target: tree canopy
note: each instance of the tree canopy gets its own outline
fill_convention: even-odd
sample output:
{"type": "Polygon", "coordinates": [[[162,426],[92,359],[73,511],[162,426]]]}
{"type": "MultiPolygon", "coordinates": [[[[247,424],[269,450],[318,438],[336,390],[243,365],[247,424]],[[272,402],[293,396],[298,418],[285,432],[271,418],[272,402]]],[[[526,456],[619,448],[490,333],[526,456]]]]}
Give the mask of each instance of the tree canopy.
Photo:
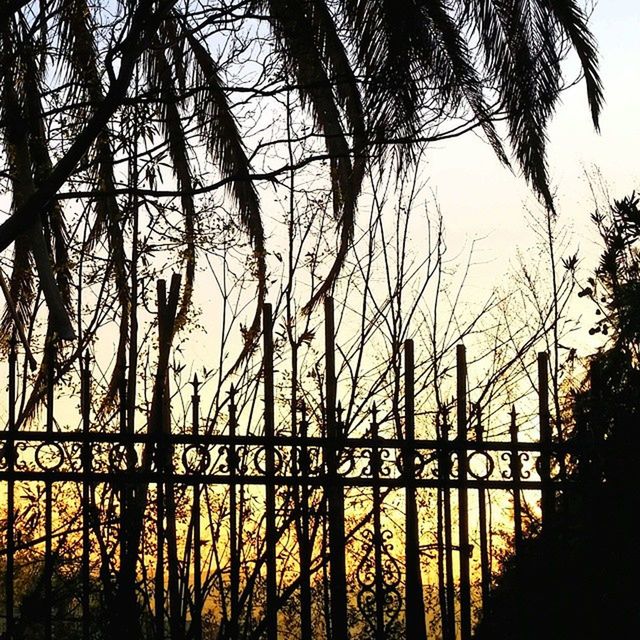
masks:
{"type": "Polygon", "coordinates": [[[533,529],[521,550],[508,559],[476,634],[476,639],[531,638],[598,638],[637,634],[640,627],[634,568],[638,498],[634,486],[634,475],[638,465],[639,438],[638,434],[640,369],[638,360],[640,297],[637,293],[640,282],[640,213],[637,195],[612,202],[609,212],[597,212],[592,216],[601,236],[603,249],[596,271],[578,294],[594,301],[597,320],[589,332],[607,335],[605,347],[592,356],[582,384],[570,393],[565,436],[574,455],[567,471],[571,484],[557,497],[555,517],[541,533],[533,529]]]}
{"type": "Polygon", "coordinates": [[[548,208],[553,206],[546,161],[546,128],[564,85],[562,59],[573,50],[580,62],[595,128],[603,100],[594,39],[589,30],[585,10],[577,0],[247,0],[206,3],[177,0],[40,0],[3,3],[0,108],[4,190],[11,198],[9,215],[0,226],[0,250],[15,243],[11,292],[23,317],[33,301],[34,267],[44,292],[55,333],[67,340],[75,335],[68,311],[72,299],[67,251],[71,210],[92,221],[89,243],[105,242],[112,260],[106,273],[117,284],[124,316],[130,291],[127,276],[127,240],[131,225],[132,198],[177,198],[182,240],[179,254],[187,278],[180,314],[183,319],[189,306],[195,271],[198,220],[207,214],[198,198],[224,188],[254,248],[259,301],[265,292],[265,235],[258,183],[278,180],[283,173],[314,162],[327,161],[338,237],[334,263],[311,299],[311,306],[330,289],[345,258],[353,232],[357,201],[366,172],[391,154],[399,163],[412,160],[414,146],[479,127],[505,166],[511,155],[548,208]],[[295,92],[308,119],[306,132],[295,137],[268,135],[274,112],[295,92]],[[278,162],[285,142],[301,149],[294,162],[278,162]],[[509,150],[505,149],[496,122],[504,121],[509,150]],[[124,171],[127,158],[136,160],[134,171],[124,171]]]}

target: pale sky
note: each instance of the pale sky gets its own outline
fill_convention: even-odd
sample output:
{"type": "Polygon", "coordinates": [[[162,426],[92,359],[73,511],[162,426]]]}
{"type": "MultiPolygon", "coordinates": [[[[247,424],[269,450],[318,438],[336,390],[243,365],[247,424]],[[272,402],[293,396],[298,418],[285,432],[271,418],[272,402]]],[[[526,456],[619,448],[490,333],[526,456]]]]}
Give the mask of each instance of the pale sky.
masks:
{"type": "MultiPolygon", "coordinates": [[[[592,237],[589,214],[594,208],[585,174],[599,168],[614,197],[621,197],[640,187],[640,58],[640,2],[636,0],[601,0],[592,15],[591,27],[599,46],[601,75],[603,79],[606,103],[602,114],[600,135],[596,134],[591,123],[584,84],[580,83],[565,93],[549,130],[549,155],[551,180],[556,190],[560,215],[567,224],[572,225],[581,248],[587,251],[592,237]]],[[[532,236],[522,215],[523,203],[535,208],[535,199],[522,179],[502,168],[486,143],[469,136],[433,147],[428,154],[429,185],[435,192],[444,214],[449,237],[456,240],[490,234],[485,245],[500,249],[500,261],[512,252],[503,250],[517,244],[524,249],[530,244],[532,236]]]]}

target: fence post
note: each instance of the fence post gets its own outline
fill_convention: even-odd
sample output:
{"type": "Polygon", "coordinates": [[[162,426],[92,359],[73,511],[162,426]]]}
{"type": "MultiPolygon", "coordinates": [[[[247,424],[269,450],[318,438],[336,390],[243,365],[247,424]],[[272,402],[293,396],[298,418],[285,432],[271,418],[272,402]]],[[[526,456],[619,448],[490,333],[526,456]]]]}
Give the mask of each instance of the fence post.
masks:
{"type": "Polygon", "coordinates": [[[157,486],[157,542],[158,548],[156,568],[156,582],[155,586],[157,635],[159,639],[164,638],[164,620],[165,606],[164,583],[164,546],[165,540],[167,545],[167,564],[169,600],[169,626],[172,640],[180,640],[185,636],[180,609],[175,501],[173,481],[166,478],[172,470],[171,415],[169,380],[168,373],[171,344],[175,329],[175,322],[180,296],[180,275],[172,274],[168,300],[166,294],[166,282],[160,279],[157,286],[158,298],[158,318],[159,354],[152,403],[152,426],[156,434],[157,471],[158,475],[157,486]]]}
{"type": "Polygon", "coordinates": [[[230,488],[230,601],[231,616],[229,635],[229,640],[239,637],[239,580],[240,568],[238,538],[238,489],[235,485],[238,471],[238,458],[236,450],[237,421],[235,397],[237,392],[232,385],[229,394],[229,417],[230,449],[229,472],[231,481],[230,488]]]}
{"type": "Polygon", "coordinates": [[[371,467],[373,500],[372,505],[373,527],[374,574],[375,596],[375,636],[377,640],[385,640],[385,587],[382,556],[383,544],[382,525],[381,521],[382,501],[380,490],[381,455],[377,414],[377,408],[374,401],[371,411],[372,418],[371,427],[371,434],[372,446],[370,462],[371,467]]]}
{"type": "Polygon", "coordinates": [[[467,430],[467,396],[466,379],[467,375],[465,345],[458,345],[456,351],[457,397],[458,478],[459,482],[458,497],[459,538],[460,594],[460,627],[462,640],[471,640],[471,612],[469,550],[468,499],[467,477],[468,473],[467,430]]]}
{"type": "Polygon", "coordinates": [[[5,586],[6,610],[6,632],[7,638],[13,638],[14,628],[14,566],[15,544],[15,482],[14,478],[16,421],[15,416],[16,388],[16,369],[17,355],[16,351],[17,343],[14,331],[9,341],[8,368],[8,420],[9,436],[6,443],[7,451],[7,469],[8,473],[7,488],[7,551],[5,586]]]}
{"type": "MultiPolygon", "coordinates": [[[[119,604],[123,620],[118,623],[118,633],[132,631],[124,619],[136,620],[137,616],[136,593],[136,578],[137,550],[132,543],[131,514],[134,497],[134,485],[124,482],[119,489],[120,508],[119,523],[119,539],[120,564],[117,591],[119,604]]],[[[130,390],[128,386],[128,380],[123,367],[118,387],[119,399],[119,431],[124,440],[134,432],[133,413],[129,413],[130,390]],[[128,420],[131,414],[132,420],[128,420]]],[[[125,444],[126,472],[133,474],[135,467],[135,452],[133,444],[125,444]]],[[[134,634],[140,635],[138,630],[134,634]]]]}
{"type": "MultiPolygon", "coordinates": [[[[197,482],[193,487],[193,505],[192,509],[193,529],[193,569],[194,607],[192,616],[193,636],[194,640],[202,640],[202,611],[203,603],[201,565],[201,535],[200,486],[197,482]]],[[[199,380],[195,373],[192,383],[193,388],[192,401],[192,435],[196,437],[196,443],[199,433],[200,411],[199,380]]],[[[198,469],[199,474],[202,469],[198,469]]]]}
{"type": "Polygon", "coordinates": [[[414,345],[412,340],[406,340],[404,345],[405,361],[404,373],[405,379],[405,444],[403,457],[405,493],[405,534],[406,538],[405,561],[405,636],[407,640],[426,640],[427,636],[419,543],[419,534],[415,476],[416,472],[415,459],[415,395],[414,372],[414,345]]]}
{"type": "Polygon", "coordinates": [[[310,533],[309,503],[310,493],[309,487],[304,480],[308,478],[311,471],[309,450],[307,441],[308,435],[308,424],[305,404],[300,408],[301,414],[300,427],[301,451],[299,469],[300,475],[303,481],[300,491],[301,521],[301,534],[299,542],[300,574],[301,589],[300,593],[301,621],[301,637],[306,640],[310,640],[313,636],[312,617],[311,567],[312,555],[311,543],[309,539],[310,533]]]}
{"type": "Polygon", "coordinates": [[[552,437],[549,406],[548,367],[548,354],[541,351],[538,355],[538,377],[539,411],[540,442],[541,450],[538,468],[542,484],[541,497],[541,509],[543,530],[551,521],[555,507],[555,497],[551,482],[551,455],[552,437]]]}
{"type": "Polygon", "coordinates": [[[88,350],[81,362],[81,407],[83,435],[85,439],[82,445],[82,469],[83,473],[82,488],[82,638],[86,640],[90,637],[90,559],[91,549],[90,545],[91,491],[90,479],[91,475],[91,446],[90,439],[91,399],[91,385],[90,356],[88,350]]]}
{"type": "Polygon", "coordinates": [[[164,590],[164,542],[165,538],[164,521],[164,486],[163,482],[164,460],[164,448],[163,425],[165,405],[164,394],[166,390],[164,377],[161,378],[164,361],[163,355],[168,335],[166,287],[166,281],[161,279],[157,281],[158,329],[158,344],[159,360],[156,375],[158,387],[154,389],[154,395],[152,409],[153,417],[151,427],[156,446],[156,470],[157,474],[156,487],[156,561],[154,587],[154,611],[156,640],[164,640],[165,595],[164,590]]]}
{"type": "Polygon", "coordinates": [[[344,493],[338,477],[338,461],[339,435],[336,422],[336,395],[334,307],[332,298],[326,297],[324,308],[325,312],[326,404],[327,445],[326,450],[327,476],[327,490],[329,522],[330,589],[331,615],[331,640],[348,640],[346,570],[345,551],[344,502],[344,493]]]}
{"type": "MultiPolygon", "coordinates": [[[[45,640],[51,640],[53,636],[52,584],[53,574],[53,561],[52,535],[53,501],[52,482],[48,477],[45,481],[45,546],[44,569],[45,613],[45,640]]],[[[46,344],[47,373],[46,386],[46,431],[48,436],[52,436],[54,420],[54,383],[56,356],[56,348],[54,344],[55,336],[50,336],[46,344]]]]}
{"type": "Polygon", "coordinates": [[[272,308],[270,304],[265,304],[263,308],[264,368],[264,398],[265,406],[264,433],[266,437],[265,452],[266,474],[267,483],[265,488],[266,510],[266,559],[267,603],[266,607],[267,625],[267,640],[276,640],[278,631],[277,624],[278,617],[277,592],[277,569],[276,554],[277,536],[275,514],[276,504],[274,441],[275,430],[274,421],[274,373],[273,350],[273,327],[272,308]]]}
{"type": "Polygon", "coordinates": [[[449,431],[448,412],[445,408],[439,409],[438,418],[440,422],[440,430],[438,434],[438,470],[439,488],[442,498],[442,504],[444,535],[440,529],[438,533],[439,541],[439,557],[444,556],[444,580],[445,584],[444,595],[441,599],[442,609],[442,631],[444,640],[455,640],[456,634],[455,596],[452,555],[453,551],[450,477],[451,473],[451,461],[449,445],[449,431]]]}

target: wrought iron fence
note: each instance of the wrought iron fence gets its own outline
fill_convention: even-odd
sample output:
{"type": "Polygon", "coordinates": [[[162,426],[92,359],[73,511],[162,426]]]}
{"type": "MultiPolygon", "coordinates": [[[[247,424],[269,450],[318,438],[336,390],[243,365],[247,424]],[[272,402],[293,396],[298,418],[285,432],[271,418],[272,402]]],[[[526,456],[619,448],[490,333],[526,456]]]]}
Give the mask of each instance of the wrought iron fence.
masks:
{"type": "Polygon", "coordinates": [[[416,438],[413,342],[404,343],[403,433],[384,435],[376,406],[371,408],[369,434],[354,438],[345,433],[337,393],[332,302],[326,304],[324,423],[313,431],[304,406],[292,427],[276,426],[271,308],[267,304],[263,317],[264,418],[261,434],[246,434],[239,423],[234,390],[229,393],[228,418],[223,433],[202,428],[198,378],[193,381],[191,432],[171,433],[167,396],[155,399],[145,432],[99,432],[92,425],[90,363],[83,359],[81,393],[81,430],[54,430],[54,382],[47,384],[45,425],[43,430],[16,428],[16,346],[12,343],[8,364],[8,424],[0,433],[1,518],[6,524],[0,558],[4,579],[4,638],[68,637],[241,638],[412,638],[470,639],[474,616],[491,589],[489,492],[512,496],[514,545],[523,543],[522,492],[539,492],[543,523],[554,510],[554,494],[562,481],[552,476],[553,461],[564,455],[552,441],[548,402],[547,355],[538,357],[539,439],[534,442],[519,439],[515,409],[508,439],[487,440],[478,415],[472,430],[467,402],[465,349],[457,349],[457,412],[455,426],[443,415],[436,439],[416,438]],[[436,497],[436,515],[424,505],[427,492],[436,497]],[[434,523],[435,535],[425,541],[424,522],[434,523]],[[24,536],[25,522],[32,522],[28,540],[24,536]],[[28,521],[26,508],[39,512],[28,521]]]}

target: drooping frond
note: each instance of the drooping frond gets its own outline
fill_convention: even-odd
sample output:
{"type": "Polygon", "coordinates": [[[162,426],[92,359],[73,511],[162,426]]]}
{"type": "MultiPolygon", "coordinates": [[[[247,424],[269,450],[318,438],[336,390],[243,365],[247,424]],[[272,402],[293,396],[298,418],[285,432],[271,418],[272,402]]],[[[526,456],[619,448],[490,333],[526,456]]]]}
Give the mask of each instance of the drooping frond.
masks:
{"type": "Polygon", "coordinates": [[[77,90],[85,91],[90,95],[99,88],[101,83],[96,64],[98,57],[98,50],[94,36],[96,26],[92,16],[91,9],[86,0],[57,0],[57,5],[55,13],[58,17],[57,26],[57,41],[61,48],[61,55],[58,61],[62,66],[67,68],[66,77],[76,85],[77,90]]]}
{"type": "MultiPolygon", "coordinates": [[[[36,125],[39,112],[32,114],[29,109],[39,98],[39,89],[33,50],[29,41],[20,40],[19,27],[14,23],[5,27],[1,36],[5,51],[11,51],[15,45],[16,63],[12,69],[5,68],[1,78],[2,84],[3,124],[4,144],[10,167],[10,174],[13,185],[13,210],[17,210],[36,189],[33,172],[34,162],[30,146],[31,128],[36,125]]],[[[26,238],[47,304],[52,325],[60,339],[72,340],[75,336],[66,306],[54,273],[50,245],[45,236],[44,227],[46,220],[44,215],[38,217],[31,225],[26,238]]]]}
{"type": "Polygon", "coordinates": [[[180,328],[185,323],[190,305],[194,285],[196,253],[195,244],[195,230],[196,212],[193,191],[193,183],[185,131],[182,125],[181,117],[178,107],[178,96],[168,60],[161,42],[157,39],[148,54],[149,61],[147,69],[150,84],[158,95],[161,112],[161,125],[172,162],[172,167],[181,193],[180,198],[185,225],[183,258],[185,265],[185,281],[182,297],[176,319],[176,328],[180,328]]]}
{"type": "Polygon", "coordinates": [[[256,188],[250,177],[250,165],[240,133],[220,77],[217,65],[207,49],[188,28],[183,28],[182,32],[193,60],[192,81],[197,90],[195,95],[196,117],[203,133],[208,153],[217,164],[223,177],[229,180],[228,189],[239,212],[241,222],[253,243],[257,285],[256,307],[253,319],[244,336],[244,346],[235,364],[234,369],[251,353],[259,336],[261,315],[266,293],[266,261],[265,240],[260,203],[256,188]]]}
{"type": "MultiPolygon", "coordinates": [[[[29,130],[29,147],[33,169],[34,187],[36,188],[46,180],[52,171],[53,165],[47,141],[40,89],[40,79],[41,71],[34,56],[24,56],[24,88],[25,108],[29,130]]],[[[55,265],[55,276],[57,285],[68,314],[71,315],[71,283],[72,277],[69,256],[69,241],[63,209],[59,201],[54,201],[50,206],[44,219],[47,242],[53,249],[53,261],[55,265]]]]}
{"type": "Polygon", "coordinates": [[[553,209],[553,199],[550,190],[546,158],[547,124],[556,104],[559,92],[561,76],[559,65],[558,39],[553,22],[539,4],[514,0],[510,2],[495,2],[491,0],[480,0],[475,4],[478,29],[482,39],[488,70],[496,84],[502,107],[506,114],[510,140],[516,156],[525,176],[541,196],[546,206],[553,209]]]}
{"type": "MultiPolygon", "coordinates": [[[[11,274],[9,278],[9,289],[12,300],[15,306],[18,318],[23,327],[28,327],[35,297],[35,289],[34,270],[28,243],[24,237],[19,237],[14,244],[11,274]]],[[[0,323],[0,331],[5,338],[13,333],[13,320],[6,304],[0,323]]]]}
{"type": "Polygon", "coordinates": [[[300,2],[289,0],[270,0],[267,4],[272,20],[272,27],[277,35],[283,61],[291,75],[295,78],[303,103],[309,106],[316,122],[323,134],[330,160],[334,213],[338,222],[340,240],[333,264],[324,282],[306,306],[307,311],[314,306],[332,287],[346,256],[346,252],[353,235],[357,199],[364,174],[366,137],[362,106],[353,71],[347,73],[348,59],[344,48],[340,43],[331,14],[316,1],[300,2]],[[356,159],[352,161],[353,152],[347,137],[348,132],[353,135],[356,159]],[[342,105],[347,116],[346,123],[353,131],[347,132],[341,110],[342,105]]]}
{"type": "MultiPolygon", "coordinates": [[[[10,276],[9,288],[11,297],[15,305],[19,320],[24,326],[28,325],[35,293],[34,270],[28,240],[25,236],[20,236],[14,244],[12,270],[10,276]]],[[[3,66],[0,70],[1,85],[0,90],[0,120],[3,124],[2,137],[2,142],[9,161],[11,178],[15,177],[15,141],[12,137],[10,122],[16,117],[14,113],[17,108],[14,87],[20,84],[16,75],[25,69],[21,66],[15,64],[3,66]]],[[[2,34],[2,40],[3,50],[6,56],[13,51],[12,39],[14,35],[8,28],[8,22],[2,34]]],[[[3,335],[8,336],[12,333],[13,320],[6,306],[0,325],[3,335]]]]}
{"type": "Polygon", "coordinates": [[[557,104],[562,86],[562,70],[560,65],[563,55],[563,33],[567,35],[581,62],[586,81],[589,102],[596,129],[603,98],[594,39],[587,27],[584,13],[574,0],[511,0],[507,2],[495,0],[466,0],[467,9],[471,14],[475,28],[480,37],[489,78],[495,85],[506,116],[511,144],[525,176],[539,194],[548,208],[554,209],[546,161],[547,126],[557,104]]]}
{"type": "Polygon", "coordinates": [[[362,74],[362,82],[370,129],[380,137],[412,139],[432,113],[439,122],[443,116],[456,116],[460,105],[470,108],[501,160],[507,161],[491,121],[495,115],[486,103],[487,98],[496,99],[507,120],[510,143],[523,173],[549,207],[553,207],[546,160],[547,125],[557,103],[562,81],[561,58],[567,53],[563,49],[565,35],[580,59],[585,77],[590,107],[596,129],[603,98],[594,39],[587,27],[585,13],[575,0],[396,0],[340,0],[340,6],[350,26],[349,38],[354,44],[362,74]],[[480,45],[480,56],[471,49],[477,41],[480,45]]]}
{"type": "Polygon", "coordinates": [[[187,28],[183,32],[193,58],[192,81],[197,90],[195,97],[196,109],[196,117],[202,129],[208,152],[218,165],[223,178],[230,178],[229,189],[240,214],[240,219],[257,249],[264,249],[264,233],[258,196],[255,186],[251,180],[249,163],[238,127],[232,112],[220,78],[217,66],[207,49],[187,28]]]}
{"type": "Polygon", "coordinates": [[[307,10],[316,49],[327,73],[335,97],[346,119],[347,133],[352,136],[353,146],[352,174],[353,190],[356,197],[360,190],[367,160],[367,129],[359,82],[344,43],[340,37],[336,23],[324,0],[309,0],[307,10]]]}
{"type": "Polygon", "coordinates": [[[461,25],[455,23],[455,19],[448,10],[446,4],[435,0],[423,2],[424,22],[432,33],[422,47],[422,51],[429,51],[427,58],[424,62],[424,72],[440,76],[443,86],[450,86],[453,105],[457,103],[458,99],[464,100],[481,126],[490,144],[498,157],[505,165],[509,164],[500,139],[494,127],[493,115],[486,101],[480,77],[472,61],[472,56],[461,25]]]}
{"type": "MultiPolygon", "coordinates": [[[[369,131],[375,141],[393,137],[409,139],[419,130],[419,108],[421,92],[417,82],[417,69],[418,61],[416,41],[421,39],[420,15],[416,3],[410,0],[341,0],[341,7],[349,28],[350,37],[356,50],[357,59],[362,75],[365,110],[368,120],[369,131]]],[[[445,92],[450,88],[444,83],[440,88],[445,92]]]]}
{"type": "MultiPolygon", "coordinates": [[[[125,374],[129,331],[130,287],[127,274],[127,259],[125,247],[124,228],[125,221],[122,209],[115,194],[116,184],[114,173],[114,153],[109,128],[104,128],[98,135],[90,151],[93,166],[91,170],[93,180],[101,194],[96,198],[94,223],[89,238],[89,248],[106,235],[110,257],[106,275],[113,276],[119,308],[118,339],[113,369],[100,409],[101,415],[113,405],[120,388],[120,381],[125,374]]],[[[81,101],[86,96],[87,106],[81,111],[89,117],[104,100],[104,91],[100,70],[100,64],[95,37],[95,27],[90,8],[86,0],[60,0],[59,25],[60,40],[63,45],[63,59],[71,79],[69,99],[81,101]]]]}
{"type": "Polygon", "coordinates": [[[575,0],[543,0],[544,4],[562,29],[567,34],[574,49],[580,60],[587,90],[587,95],[595,128],[599,131],[599,115],[604,102],[603,87],[599,72],[597,51],[595,39],[587,25],[587,18],[584,11],[575,0]]]}

